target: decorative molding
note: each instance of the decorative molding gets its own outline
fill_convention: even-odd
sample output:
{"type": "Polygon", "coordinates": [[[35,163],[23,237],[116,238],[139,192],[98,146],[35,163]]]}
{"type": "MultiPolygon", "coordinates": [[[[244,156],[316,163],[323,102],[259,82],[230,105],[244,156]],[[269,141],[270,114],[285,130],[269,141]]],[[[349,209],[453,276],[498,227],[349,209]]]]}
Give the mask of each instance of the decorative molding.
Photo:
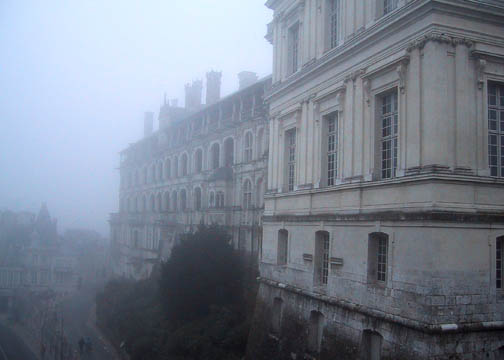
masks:
{"type": "Polygon", "coordinates": [[[415,49],[423,49],[428,42],[435,42],[447,44],[454,46],[460,45],[464,45],[470,48],[474,46],[474,42],[471,40],[465,38],[461,38],[449,36],[442,33],[429,33],[409,43],[407,50],[409,53],[415,49]]]}
{"type": "Polygon", "coordinates": [[[371,81],[369,78],[365,78],[364,80],[363,78],[363,88],[365,99],[367,106],[370,106],[371,95],[371,81]]]}
{"type": "Polygon", "coordinates": [[[482,90],[484,85],[484,73],[487,65],[487,61],[483,59],[478,59],[476,63],[477,71],[477,75],[478,79],[477,81],[479,90],[482,90]]]}
{"type": "Polygon", "coordinates": [[[405,94],[406,83],[406,79],[407,69],[409,62],[409,58],[404,58],[406,59],[402,59],[396,69],[397,72],[399,77],[399,87],[401,94],[405,94]]]}

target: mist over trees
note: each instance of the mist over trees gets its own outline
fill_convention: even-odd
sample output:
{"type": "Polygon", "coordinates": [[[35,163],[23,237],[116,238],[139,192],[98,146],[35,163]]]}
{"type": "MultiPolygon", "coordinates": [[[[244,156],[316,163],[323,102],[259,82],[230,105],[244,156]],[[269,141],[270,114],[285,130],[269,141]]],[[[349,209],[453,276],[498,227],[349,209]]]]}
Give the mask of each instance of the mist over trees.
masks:
{"type": "Polygon", "coordinates": [[[252,313],[252,308],[246,299],[255,299],[256,286],[253,280],[256,274],[248,268],[243,258],[229,243],[229,235],[220,227],[201,227],[195,233],[183,235],[175,247],[169,260],[154,271],[150,279],[137,282],[126,280],[116,280],[109,283],[103,292],[97,296],[97,314],[98,324],[117,345],[122,343],[132,360],[141,359],[227,359],[231,360],[243,358],[245,352],[252,313]]]}

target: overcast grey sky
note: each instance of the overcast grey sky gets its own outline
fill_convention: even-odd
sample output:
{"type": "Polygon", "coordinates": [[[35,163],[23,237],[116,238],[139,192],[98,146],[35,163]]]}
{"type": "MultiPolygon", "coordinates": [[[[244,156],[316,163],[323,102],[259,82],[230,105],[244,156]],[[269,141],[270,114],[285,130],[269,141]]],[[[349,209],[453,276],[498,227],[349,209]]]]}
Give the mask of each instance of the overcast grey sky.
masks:
{"type": "Polygon", "coordinates": [[[272,13],[264,6],[264,0],[62,0],[0,0],[0,187],[0,209],[38,211],[41,202],[46,201],[52,216],[58,217],[60,233],[66,228],[83,227],[97,230],[108,236],[108,213],[117,211],[119,151],[142,136],[144,110],[158,113],[165,91],[168,98],[177,98],[183,104],[184,84],[195,79],[204,79],[207,70],[223,70],[223,95],[237,89],[237,73],[243,70],[255,71],[262,77],[271,72],[271,45],[263,38],[272,13]]]}

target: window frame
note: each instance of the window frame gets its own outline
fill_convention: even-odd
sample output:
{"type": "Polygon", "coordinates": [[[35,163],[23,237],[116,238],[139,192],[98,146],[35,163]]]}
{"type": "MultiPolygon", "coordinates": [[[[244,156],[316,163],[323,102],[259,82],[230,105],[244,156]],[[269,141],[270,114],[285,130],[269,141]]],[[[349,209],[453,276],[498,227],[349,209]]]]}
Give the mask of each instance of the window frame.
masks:
{"type": "Polygon", "coordinates": [[[252,207],[252,183],[250,179],[246,179],[243,184],[243,208],[246,209],[251,209],[252,207]]]}
{"type": "Polygon", "coordinates": [[[288,76],[289,76],[295,73],[299,70],[300,60],[300,29],[301,29],[299,21],[296,21],[288,27],[287,32],[287,67],[288,71],[287,72],[288,76]]]}
{"type": "Polygon", "coordinates": [[[368,251],[367,272],[368,284],[372,284],[381,286],[385,286],[388,282],[390,259],[389,255],[390,237],[387,233],[381,232],[373,232],[368,235],[368,251]]]}
{"type": "Polygon", "coordinates": [[[326,32],[327,40],[326,42],[328,51],[329,50],[333,49],[340,45],[341,23],[341,0],[327,0],[326,3],[326,32]]]}
{"type": "Polygon", "coordinates": [[[277,265],[282,266],[286,266],[288,262],[289,239],[289,231],[285,229],[280,229],[277,233],[277,265]]]}
{"type": "Polygon", "coordinates": [[[489,176],[497,178],[504,178],[504,83],[502,82],[489,80],[487,83],[487,90],[486,105],[487,111],[488,147],[487,159],[489,171],[489,176]],[[490,90],[492,86],[495,86],[496,91],[495,96],[495,105],[491,103],[491,95],[490,90]],[[495,119],[491,119],[491,113],[495,111],[495,119]],[[493,156],[491,147],[495,147],[495,153],[493,156]],[[492,157],[495,157],[495,165],[492,165],[492,157]],[[494,129],[491,122],[495,122],[495,127],[494,129]],[[492,137],[494,137],[496,141],[491,141],[492,137]],[[495,174],[493,173],[493,169],[495,169],[495,174]]]}
{"type": "Polygon", "coordinates": [[[504,235],[496,238],[495,264],[495,284],[497,291],[504,291],[504,281],[503,277],[504,273],[504,235]]]}
{"type": "Polygon", "coordinates": [[[285,131],[284,136],[285,141],[284,145],[285,151],[285,187],[288,192],[294,191],[296,184],[296,169],[297,133],[297,129],[294,127],[285,131]]]}
{"type": "Polygon", "coordinates": [[[247,131],[245,134],[244,139],[244,145],[243,150],[244,150],[243,154],[244,154],[243,158],[243,162],[249,162],[253,160],[253,136],[251,131],[247,131]]]}
{"type": "Polygon", "coordinates": [[[331,253],[330,244],[331,244],[329,232],[321,230],[315,233],[315,241],[314,264],[314,285],[324,287],[328,285],[329,276],[330,272],[330,251],[331,253]]]}
{"type": "Polygon", "coordinates": [[[398,176],[399,165],[400,145],[399,137],[400,133],[399,128],[400,127],[399,90],[397,86],[393,87],[380,93],[375,96],[376,130],[376,143],[375,150],[377,151],[376,158],[378,172],[377,177],[382,180],[392,179],[398,176]],[[389,103],[391,112],[384,112],[386,107],[385,101],[388,97],[392,97],[392,101],[389,103]],[[386,119],[390,120],[390,125],[384,126],[386,119]],[[384,132],[387,127],[391,131],[384,136],[384,132]],[[384,153],[390,153],[384,160],[384,153]]]}
{"type": "Polygon", "coordinates": [[[389,14],[398,9],[399,5],[399,0],[381,0],[382,10],[382,15],[384,16],[389,14]]]}

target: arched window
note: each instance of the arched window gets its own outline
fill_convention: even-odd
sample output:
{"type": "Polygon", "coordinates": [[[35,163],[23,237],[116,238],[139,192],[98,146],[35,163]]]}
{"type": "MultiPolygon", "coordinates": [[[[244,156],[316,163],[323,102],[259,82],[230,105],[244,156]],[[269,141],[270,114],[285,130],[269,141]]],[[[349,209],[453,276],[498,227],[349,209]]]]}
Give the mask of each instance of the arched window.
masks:
{"type": "Polygon", "coordinates": [[[264,136],[264,128],[261,128],[258,133],[257,138],[257,158],[262,158],[262,157],[264,154],[263,146],[264,136]]]}
{"type": "Polygon", "coordinates": [[[134,202],[134,212],[138,212],[139,210],[139,204],[138,197],[135,197],[134,202]]]}
{"type": "Polygon", "coordinates": [[[210,192],[209,197],[209,206],[210,208],[214,208],[215,206],[215,194],[212,190],[212,192],[210,192]]]}
{"type": "Polygon", "coordinates": [[[181,160],[182,176],[187,176],[188,174],[188,159],[187,154],[184,153],[182,156],[181,160]]]}
{"type": "Polygon", "coordinates": [[[166,159],[165,164],[165,179],[170,179],[171,177],[172,172],[171,169],[171,161],[170,159],[166,159]]]}
{"type": "Polygon", "coordinates": [[[139,173],[137,169],[135,172],[135,185],[139,185],[140,181],[139,177],[139,173]]]}
{"type": "Polygon", "coordinates": [[[132,173],[128,173],[127,183],[127,187],[132,187],[133,183],[132,182],[132,173]]]}
{"type": "Polygon", "coordinates": [[[259,178],[257,182],[256,189],[256,196],[255,203],[258,208],[261,208],[263,205],[264,190],[263,187],[263,179],[261,178],[259,178]]]}
{"type": "Polygon", "coordinates": [[[368,238],[368,283],[372,283],[385,284],[387,279],[388,253],[388,235],[384,233],[371,233],[368,238]]]}
{"type": "Polygon", "coordinates": [[[203,167],[203,153],[201,149],[198,149],[195,154],[195,160],[194,158],[195,164],[195,171],[196,173],[200,173],[202,171],[203,167]]]}
{"type": "Polygon", "coordinates": [[[153,195],[151,195],[150,198],[149,211],[154,212],[155,210],[155,196],[153,195]]]}
{"type": "Polygon", "coordinates": [[[173,211],[177,211],[178,209],[178,195],[176,191],[173,191],[172,196],[172,209],[173,211]]]}
{"type": "Polygon", "coordinates": [[[234,142],[233,138],[229,138],[224,141],[225,160],[225,166],[232,166],[234,163],[234,142]]]}
{"type": "Polygon", "coordinates": [[[284,229],[278,230],[277,256],[277,265],[285,265],[287,264],[288,254],[288,231],[284,229]]]}
{"type": "Polygon", "coordinates": [[[327,285],[328,281],[329,269],[329,260],[330,242],[329,233],[326,231],[317,231],[315,235],[315,246],[314,269],[314,281],[315,285],[323,286],[327,285]]]}
{"type": "Polygon", "coordinates": [[[194,191],[194,204],[195,210],[200,210],[201,208],[201,196],[202,198],[201,190],[198,186],[194,191]]]}
{"type": "Polygon", "coordinates": [[[180,207],[182,211],[185,211],[187,208],[187,197],[186,190],[184,189],[182,189],[180,193],[180,207]]]}
{"type": "Polygon", "coordinates": [[[246,133],[244,141],[244,156],[243,161],[245,162],[249,162],[252,160],[253,152],[252,146],[253,142],[252,138],[252,134],[250,131],[246,133]]]}
{"type": "Polygon", "coordinates": [[[252,202],[251,204],[252,195],[251,188],[251,184],[250,180],[247,179],[244,183],[243,190],[243,205],[244,209],[248,209],[252,208],[252,202]]]}
{"type": "Polygon", "coordinates": [[[145,195],[143,196],[142,197],[142,211],[145,212],[147,211],[147,200],[145,195]]]}
{"type": "Polygon", "coordinates": [[[317,311],[311,311],[310,318],[308,344],[309,351],[312,353],[319,353],[320,351],[321,344],[324,327],[324,316],[321,312],[317,311]]]}
{"type": "Polygon", "coordinates": [[[157,181],[156,170],[156,165],[154,164],[151,165],[150,176],[150,181],[151,183],[155,183],[157,181]]]}
{"type": "Polygon", "coordinates": [[[163,208],[162,207],[162,195],[160,194],[158,194],[156,200],[156,211],[158,212],[162,212],[163,208]]]}
{"type": "Polygon", "coordinates": [[[216,169],[219,168],[220,164],[220,147],[218,143],[214,143],[211,148],[211,167],[212,169],[216,169]]]}
{"type": "Polygon", "coordinates": [[[364,330],[362,334],[360,350],[361,354],[360,358],[364,360],[377,360],[381,359],[382,336],[377,332],[370,330],[364,330]]]}
{"type": "Polygon", "coordinates": [[[139,234],[137,230],[134,230],[133,233],[133,246],[136,248],[138,248],[140,244],[139,243],[139,234]]]}
{"type": "Polygon", "coordinates": [[[178,158],[179,157],[175,156],[173,162],[173,175],[176,179],[177,178],[179,173],[178,164],[178,158]]]}
{"type": "Polygon", "coordinates": [[[170,211],[170,196],[169,192],[166,192],[164,195],[164,210],[166,211],[170,211]]]}
{"type": "Polygon", "coordinates": [[[127,201],[127,210],[128,212],[132,212],[133,208],[132,210],[132,203],[131,198],[128,198],[127,201]]]}
{"type": "Polygon", "coordinates": [[[163,172],[163,164],[162,162],[158,162],[158,168],[157,172],[158,182],[164,181],[162,180],[164,179],[163,172]]]}
{"type": "Polygon", "coordinates": [[[145,167],[143,169],[143,184],[147,184],[148,182],[148,169],[149,168],[145,167]]]}

